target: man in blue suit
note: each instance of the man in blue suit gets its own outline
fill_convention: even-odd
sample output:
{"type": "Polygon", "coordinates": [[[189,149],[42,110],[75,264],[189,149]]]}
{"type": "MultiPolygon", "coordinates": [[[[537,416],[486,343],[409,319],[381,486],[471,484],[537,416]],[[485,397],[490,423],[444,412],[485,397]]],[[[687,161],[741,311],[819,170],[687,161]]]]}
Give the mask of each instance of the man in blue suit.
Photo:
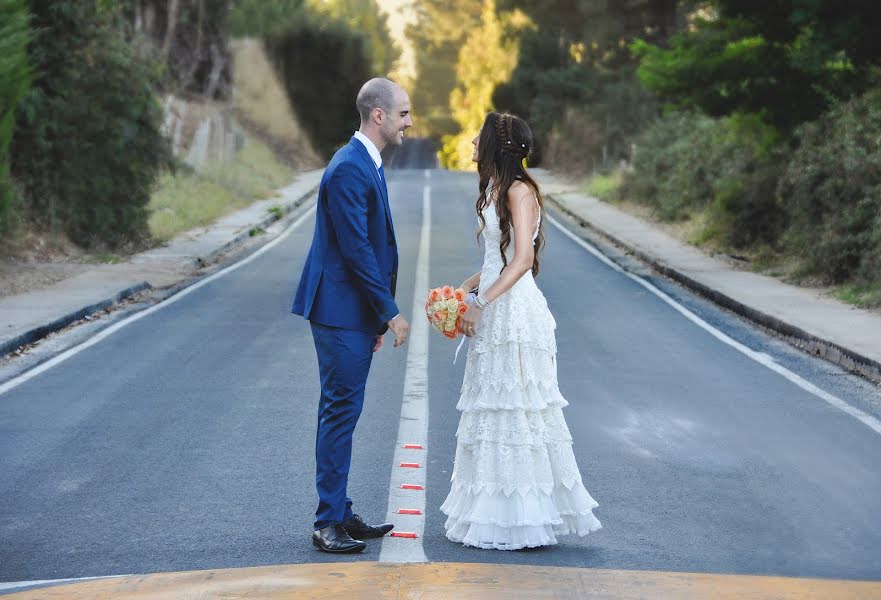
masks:
{"type": "Polygon", "coordinates": [[[387,79],[375,78],[364,84],[355,100],[362,124],[348,144],[336,152],[324,172],[319,190],[314,235],[291,311],[309,319],[317,354],[321,384],[316,445],[316,484],[319,498],[312,543],[326,553],[361,552],[366,546],[362,539],[382,537],[394,527],[390,523],[371,527],[353,512],[346,490],[351,458],[353,433],[362,409],[367,378],[373,354],[381,349],[385,332],[391,328],[397,348],[406,342],[410,326],[400,313],[394,299],[398,264],[397,248],[380,152],[387,146],[400,146],[406,129],[412,126],[409,97],[403,89],[387,79]]]}

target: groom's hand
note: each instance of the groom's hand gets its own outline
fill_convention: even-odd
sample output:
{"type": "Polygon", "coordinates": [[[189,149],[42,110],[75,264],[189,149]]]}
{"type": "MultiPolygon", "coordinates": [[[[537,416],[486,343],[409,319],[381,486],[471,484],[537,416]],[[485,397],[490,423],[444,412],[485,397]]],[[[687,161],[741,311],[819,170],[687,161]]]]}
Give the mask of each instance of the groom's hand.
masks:
{"type": "Polygon", "coordinates": [[[408,340],[410,325],[402,315],[398,315],[388,322],[388,326],[395,336],[394,347],[399,347],[405,343],[408,340]]]}
{"type": "Polygon", "coordinates": [[[374,347],[373,350],[374,353],[378,352],[382,347],[384,338],[383,335],[378,335],[376,339],[376,342],[374,347]]]}

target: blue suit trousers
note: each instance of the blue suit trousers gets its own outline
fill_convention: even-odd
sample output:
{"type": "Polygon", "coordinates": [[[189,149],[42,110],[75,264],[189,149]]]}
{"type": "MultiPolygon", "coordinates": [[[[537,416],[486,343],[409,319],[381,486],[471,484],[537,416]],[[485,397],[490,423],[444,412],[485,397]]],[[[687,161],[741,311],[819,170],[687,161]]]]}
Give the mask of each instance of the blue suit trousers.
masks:
{"type": "Polygon", "coordinates": [[[312,322],[311,327],[317,354],[321,386],[316,441],[316,484],[319,500],[314,526],[316,530],[352,518],[352,502],[347,496],[347,482],[351,462],[353,433],[362,410],[367,379],[377,335],[363,332],[327,326],[312,322]]]}

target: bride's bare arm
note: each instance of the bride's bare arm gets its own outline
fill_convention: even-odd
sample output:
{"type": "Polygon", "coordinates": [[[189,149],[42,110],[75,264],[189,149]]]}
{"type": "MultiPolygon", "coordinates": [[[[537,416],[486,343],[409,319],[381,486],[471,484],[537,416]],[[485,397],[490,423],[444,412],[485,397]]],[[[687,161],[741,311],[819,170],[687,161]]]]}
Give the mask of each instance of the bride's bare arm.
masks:
{"type": "Polygon", "coordinates": [[[464,280],[459,287],[467,292],[475,287],[479,286],[481,272],[479,271],[464,280]]]}
{"type": "MultiPolygon", "coordinates": [[[[516,282],[533,267],[534,257],[533,236],[538,218],[538,207],[531,190],[526,184],[517,183],[509,190],[507,199],[511,214],[515,252],[514,256],[493,284],[487,290],[481,290],[481,296],[490,303],[513,287],[516,282]]],[[[471,336],[481,316],[481,311],[472,304],[463,316],[463,328],[466,335],[471,336]]]]}

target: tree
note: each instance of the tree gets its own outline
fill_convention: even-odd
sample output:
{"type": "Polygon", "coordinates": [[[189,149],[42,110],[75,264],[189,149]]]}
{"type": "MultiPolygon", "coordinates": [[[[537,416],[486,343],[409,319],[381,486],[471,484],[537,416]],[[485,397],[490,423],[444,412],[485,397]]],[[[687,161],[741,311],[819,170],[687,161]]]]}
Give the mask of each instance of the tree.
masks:
{"type": "Polygon", "coordinates": [[[814,119],[840,99],[849,98],[873,85],[872,69],[881,57],[881,13],[873,3],[857,0],[782,0],[768,1],[711,0],[693,15],[691,26],[673,37],[669,49],[643,41],[633,44],[642,59],[638,74],[645,85],[678,107],[695,107],[715,117],[741,112],[761,114],[773,125],[785,132],[791,131],[800,123],[814,119]]]}
{"type": "Polygon", "coordinates": [[[334,20],[345,23],[354,31],[362,33],[366,38],[370,56],[372,71],[376,76],[388,76],[400,54],[400,49],[397,48],[392,40],[385,15],[380,9],[376,0],[325,0],[321,2],[315,2],[311,4],[313,10],[334,20]]]}
{"type": "Polygon", "coordinates": [[[411,96],[412,104],[416,115],[415,128],[422,135],[439,139],[446,135],[452,135],[458,132],[458,125],[451,115],[449,101],[450,95],[457,84],[456,67],[461,49],[468,34],[480,25],[482,4],[473,0],[453,0],[444,4],[431,0],[417,0],[414,4],[415,22],[407,28],[406,34],[415,48],[416,77],[411,96]]]}
{"type": "Polygon", "coordinates": [[[516,113],[529,121],[537,140],[534,162],[539,164],[548,153],[558,165],[580,170],[607,163],[617,164],[618,160],[629,156],[631,142],[638,131],[656,115],[656,105],[651,95],[645,92],[634,73],[637,65],[628,48],[629,42],[639,36],[649,36],[650,40],[663,41],[675,30],[679,21],[678,3],[674,0],[635,0],[627,2],[610,2],[603,0],[504,0],[502,6],[517,5],[529,16],[536,27],[522,31],[520,58],[510,80],[498,88],[492,100],[500,109],[516,113]]]}
{"type": "Polygon", "coordinates": [[[125,27],[116,8],[109,8],[93,0],[31,0],[32,25],[37,33],[29,48],[29,58],[36,74],[31,89],[20,103],[11,150],[11,171],[23,188],[26,212],[36,226],[51,230],[62,229],[79,245],[117,245],[148,237],[147,210],[151,187],[160,169],[171,165],[171,152],[161,132],[162,112],[154,92],[158,82],[156,67],[139,57],[124,34],[125,27]]]}
{"type": "Polygon", "coordinates": [[[149,55],[165,68],[164,83],[180,90],[220,99],[226,98],[231,91],[231,63],[227,46],[228,31],[227,20],[231,7],[231,0],[101,0],[110,5],[118,5],[136,33],[142,34],[149,43],[149,55]]]}
{"type": "Polygon", "coordinates": [[[265,37],[301,18],[305,7],[305,0],[277,0],[270,2],[263,0],[236,0],[233,4],[228,18],[230,34],[237,37],[251,37],[260,38],[265,37]]]}
{"type": "Polygon", "coordinates": [[[11,228],[13,194],[8,181],[8,158],[7,153],[13,132],[15,109],[30,85],[31,75],[27,54],[27,46],[30,40],[29,22],[28,13],[23,0],[0,0],[0,233],[5,233],[11,228]]]}
{"type": "Polygon", "coordinates": [[[516,39],[506,35],[506,31],[515,32],[529,24],[520,12],[497,15],[494,0],[484,0],[480,25],[471,31],[460,51],[456,71],[458,84],[450,95],[449,104],[452,115],[460,129],[459,134],[444,136],[440,162],[448,168],[471,169],[472,139],[479,131],[487,113],[494,109],[492,98],[497,85],[508,80],[517,62],[518,48],[516,39]]]}
{"type": "Polygon", "coordinates": [[[373,74],[365,37],[342,22],[308,15],[274,34],[266,42],[267,50],[283,82],[290,103],[308,133],[313,146],[326,157],[347,140],[360,121],[355,105],[355,99],[360,88],[373,74]]]}

